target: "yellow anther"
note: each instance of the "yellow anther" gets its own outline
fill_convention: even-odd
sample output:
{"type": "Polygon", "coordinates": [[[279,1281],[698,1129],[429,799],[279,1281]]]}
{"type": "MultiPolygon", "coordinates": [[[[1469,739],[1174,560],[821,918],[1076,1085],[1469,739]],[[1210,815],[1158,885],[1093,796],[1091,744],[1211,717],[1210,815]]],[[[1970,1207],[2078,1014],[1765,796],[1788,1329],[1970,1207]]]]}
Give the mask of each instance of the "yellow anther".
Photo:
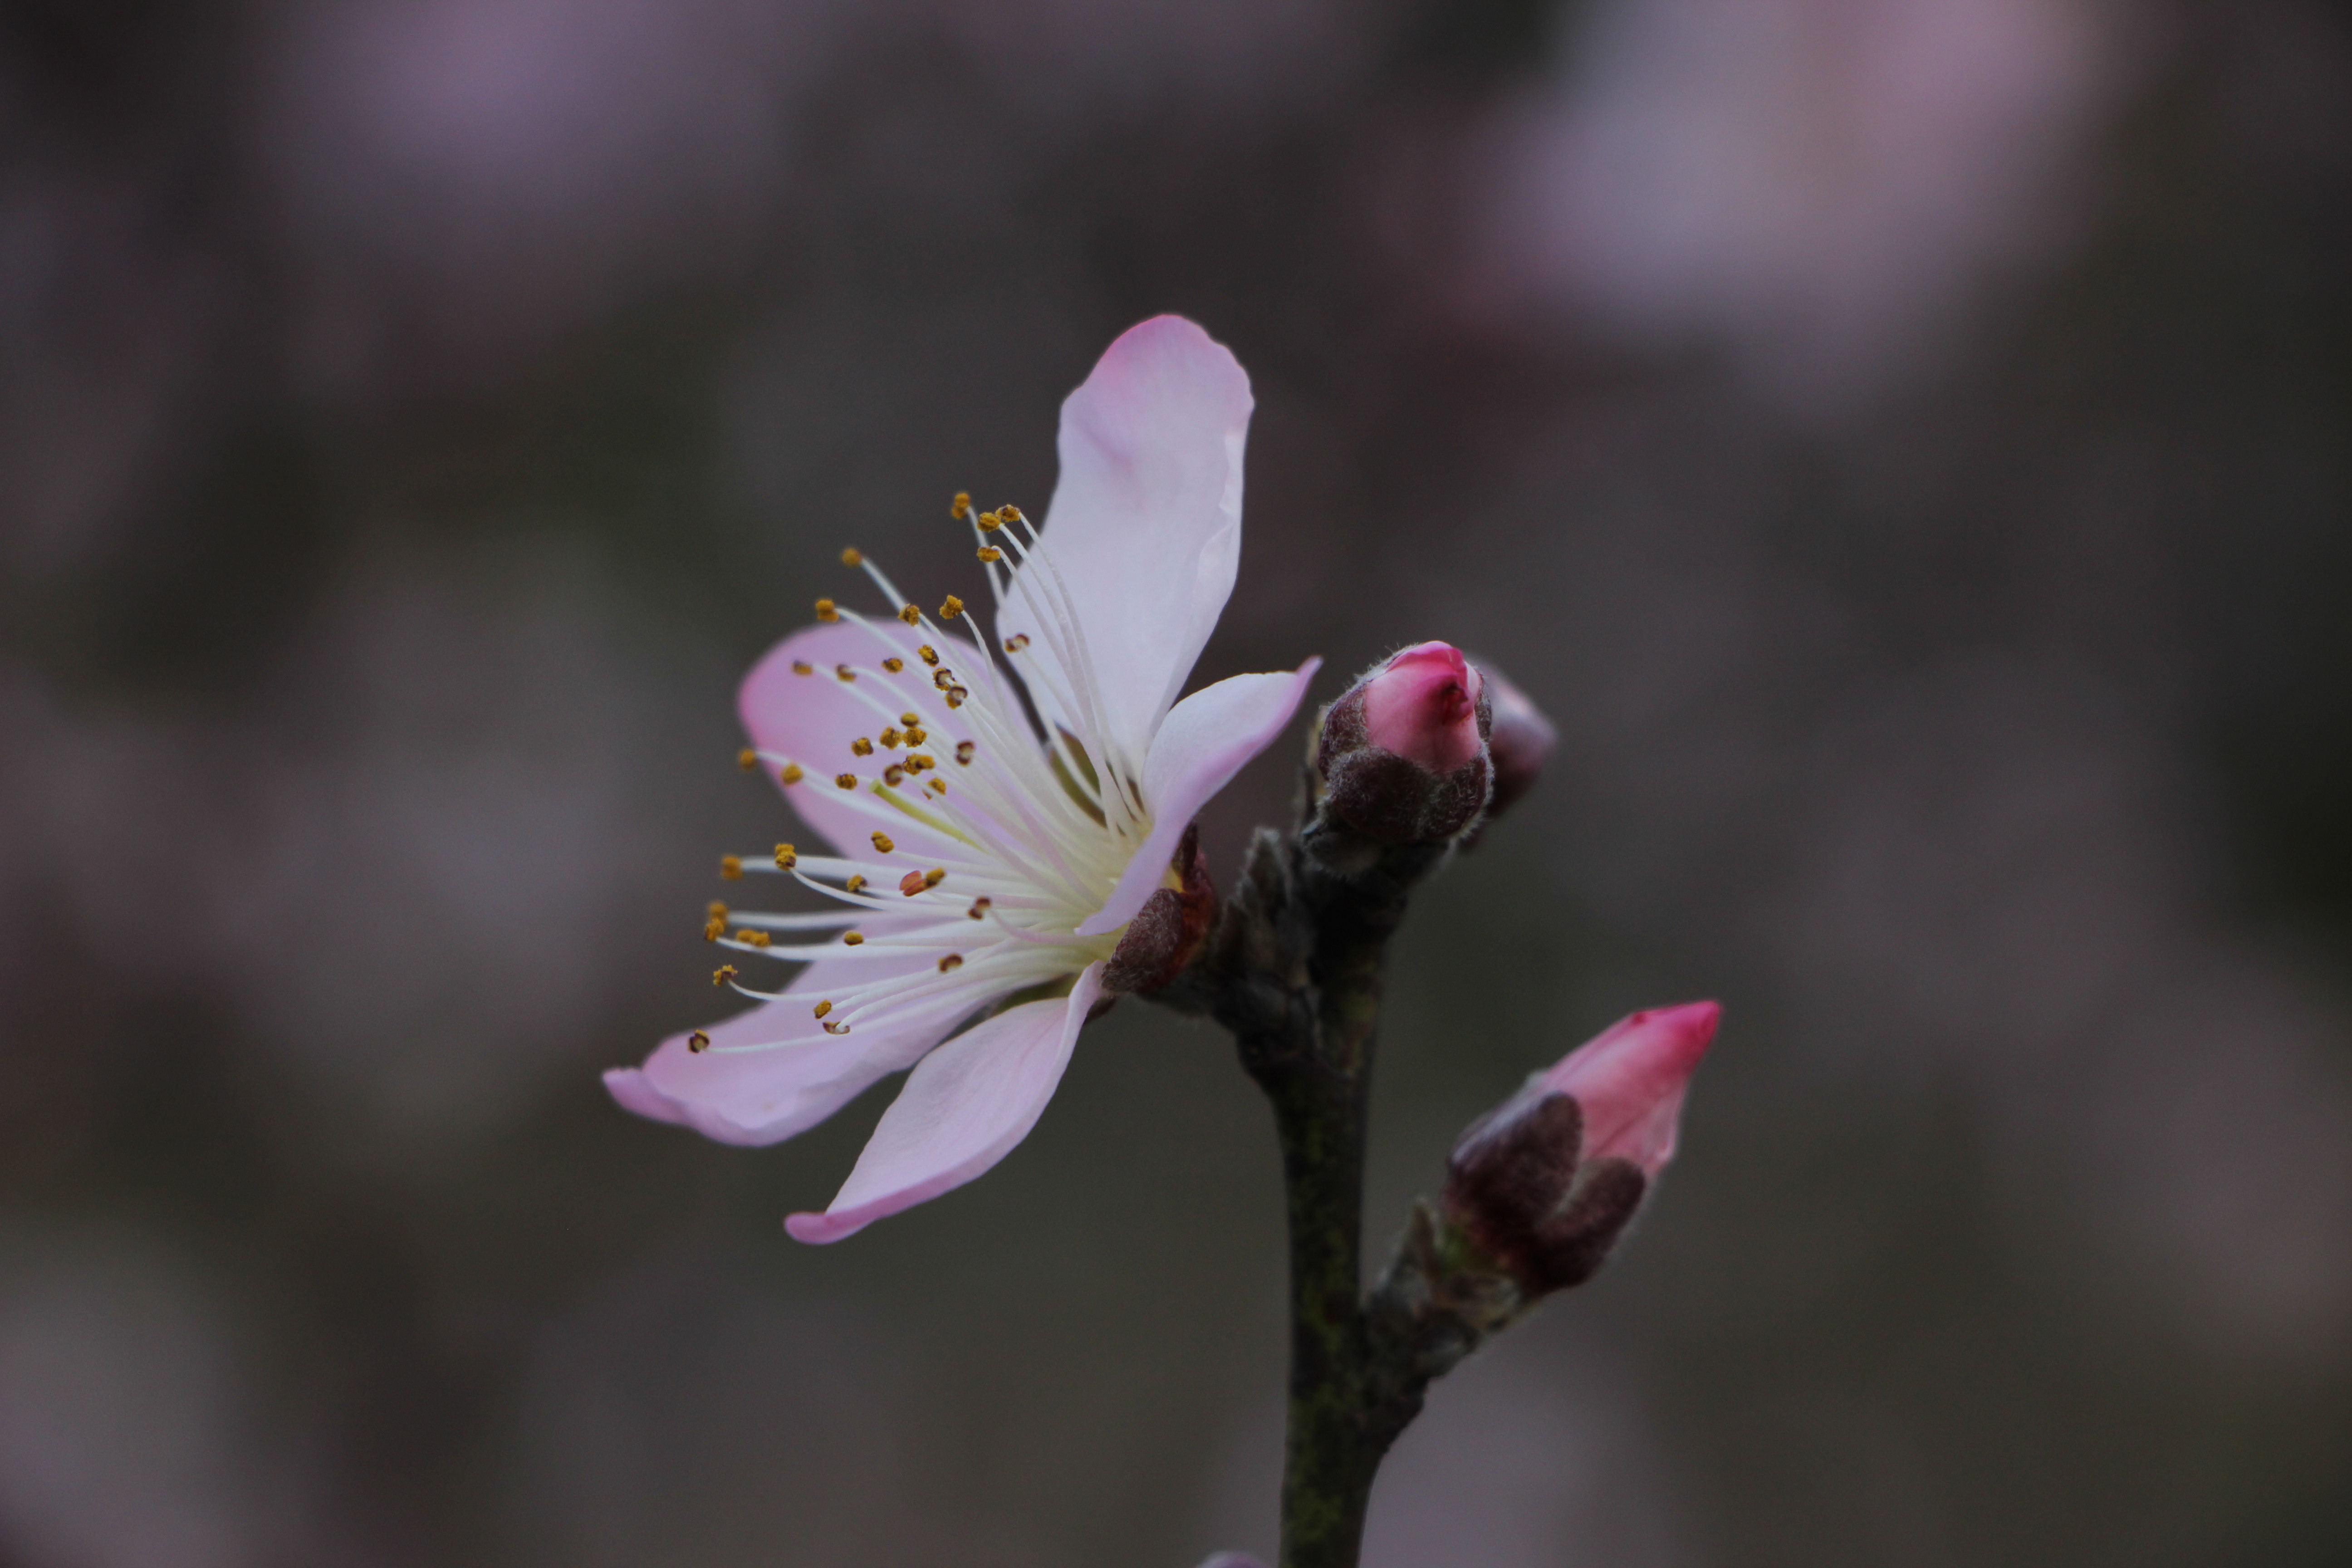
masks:
{"type": "Polygon", "coordinates": [[[968,918],[976,921],[982,920],[992,905],[992,900],[986,896],[976,898],[967,911],[968,918]]]}
{"type": "Polygon", "coordinates": [[[699,1054],[708,1050],[711,1045],[710,1037],[706,1032],[697,1029],[689,1034],[687,1043],[689,1053],[699,1054]]]}
{"type": "Polygon", "coordinates": [[[940,663],[940,656],[934,647],[929,645],[923,645],[918,649],[919,655],[926,665],[936,666],[940,663]]]}
{"type": "Polygon", "coordinates": [[[714,914],[706,922],[703,931],[704,941],[714,942],[726,931],[726,921],[723,915],[714,914]]]}
{"type": "Polygon", "coordinates": [[[903,733],[905,743],[910,747],[921,744],[927,737],[927,733],[919,724],[908,727],[903,733]]]}
{"type": "Polygon", "coordinates": [[[878,853],[890,854],[895,848],[895,844],[887,834],[877,830],[871,836],[871,841],[878,853]]]}
{"type": "Polygon", "coordinates": [[[1023,514],[1018,507],[1011,503],[1005,503],[999,510],[1000,516],[1005,523],[1010,523],[1023,521],[1023,514]]]}
{"type": "Polygon", "coordinates": [[[893,763],[886,768],[882,776],[884,784],[888,787],[897,788],[906,778],[906,770],[898,763],[893,763]]]}
{"type": "Polygon", "coordinates": [[[918,773],[926,771],[936,766],[936,758],[927,753],[911,753],[905,759],[905,764],[909,771],[918,773]]]}
{"type": "Polygon", "coordinates": [[[946,704],[950,710],[959,709],[970,695],[968,689],[959,685],[950,689],[946,694],[946,704]]]}
{"type": "Polygon", "coordinates": [[[934,868],[923,874],[925,887],[935,887],[944,880],[947,875],[945,868],[934,868]]]}
{"type": "Polygon", "coordinates": [[[720,874],[723,879],[740,879],[742,875],[742,864],[740,857],[733,855],[724,855],[720,860],[720,874]]]}
{"type": "Polygon", "coordinates": [[[933,777],[926,782],[926,787],[937,795],[942,796],[949,793],[949,787],[943,779],[933,777]]]}
{"type": "Polygon", "coordinates": [[[735,941],[757,948],[764,949],[771,945],[772,939],[767,932],[751,928],[740,928],[735,934],[735,941]]]}
{"type": "Polygon", "coordinates": [[[1002,527],[1003,520],[993,511],[982,513],[976,521],[982,531],[992,531],[1002,527]]]}
{"type": "Polygon", "coordinates": [[[943,973],[950,973],[962,966],[964,960],[961,955],[952,953],[942,956],[938,963],[938,970],[943,973]]]}
{"type": "Polygon", "coordinates": [[[814,674],[814,666],[805,660],[794,660],[791,667],[794,674],[804,677],[814,674]]]}
{"type": "Polygon", "coordinates": [[[951,620],[963,615],[965,606],[960,597],[950,594],[944,600],[939,613],[940,618],[951,620]]]}
{"type": "Polygon", "coordinates": [[[958,764],[969,766],[975,753],[975,742],[969,740],[958,742],[954,754],[958,764]]]}
{"type": "Polygon", "coordinates": [[[1004,641],[1003,647],[1006,653],[1013,654],[1022,651],[1029,646],[1031,639],[1026,633],[1017,635],[1004,641]]]}
{"type": "Polygon", "coordinates": [[[885,729],[878,736],[879,743],[887,749],[898,749],[902,743],[902,733],[897,727],[893,726],[885,729]]]}
{"type": "Polygon", "coordinates": [[[724,921],[730,913],[728,905],[721,901],[714,900],[708,905],[708,914],[709,918],[724,921]]]}
{"type": "Polygon", "coordinates": [[[898,614],[902,622],[911,626],[919,625],[921,619],[921,613],[918,605],[910,603],[904,605],[898,614]]]}
{"type": "Polygon", "coordinates": [[[758,758],[756,751],[748,747],[739,751],[738,763],[740,768],[747,772],[751,771],[757,765],[758,758]]]}
{"type": "Polygon", "coordinates": [[[836,664],[835,672],[838,679],[845,683],[853,682],[856,679],[856,673],[846,663],[836,664]]]}
{"type": "Polygon", "coordinates": [[[908,711],[900,714],[900,723],[909,727],[915,727],[919,725],[919,715],[912,711],[908,711]]]}
{"type": "Polygon", "coordinates": [[[828,1034],[835,1036],[845,1036],[852,1030],[846,1023],[838,1023],[828,1021],[822,1026],[828,1034]]]}
{"type": "Polygon", "coordinates": [[[843,773],[835,775],[835,781],[837,786],[845,791],[855,790],[857,786],[857,776],[852,773],[843,773]]]}
{"type": "Polygon", "coordinates": [[[795,847],[790,843],[780,843],[775,847],[774,860],[778,869],[791,870],[796,864],[797,857],[795,847]]]}
{"type": "Polygon", "coordinates": [[[882,667],[887,672],[895,674],[903,670],[905,667],[904,660],[897,657],[886,658],[882,662],[882,667]]]}
{"type": "Polygon", "coordinates": [[[851,749],[855,755],[862,757],[872,755],[874,749],[873,741],[864,737],[859,737],[852,741],[851,749]]]}
{"type": "Polygon", "coordinates": [[[834,1005],[830,1000],[822,1000],[813,1007],[813,1016],[817,1019],[822,1020],[831,1012],[834,1005]]]}
{"type": "Polygon", "coordinates": [[[900,879],[899,889],[904,897],[912,897],[925,890],[927,884],[923,873],[919,871],[909,871],[900,879]]]}
{"type": "Polygon", "coordinates": [[[955,683],[951,670],[942,668],[934,671],[933,678],[935,688],[943,691],[950,688],[955,683]]]}
{"type": "Polygon", "coordinates": [[[804,776],[803,770],[796,763],[787,763],[779,771],[779,780],[784,784],[789,785],[798,784],[804,776]]]}
{"type": "Polygon", "coordinates": [[[863,565],[863,553],[854,547],[849,547],[843,550],[840,557],[841,563],[844,566],[855,568],[863,565]]]}
{"type": "Polygon", "coordinates": [[[815,617],[822,623],[831,624],[838,621],[839,614],[835,602],[828,598],[820,598],[815,603],[815,617]]]}
{"type": "Polygon", "coordinates": [[[954,496],[951,507],[951,518],[957,521],[962,521],[971,511],[972,503],[969,493],[960,491],[954,496]]]}
{"type": "Polygon", "coordinates": [[[845,882],[845,890],[854,893],[863,889],[866,884],[866,879],[861,874],[851,874],[845,882]]]}
{"type": "Polygon", "coordinates": [[[866,940],[865,936],[860,932],[854,931],[845,932],[843,939],[845,945],[849,946],[862,945],[866,940]]]}
{"type": "Polygon", "coordinates": [[[982,546],[976,551],[977,557],[982,563],[993,563],[1003,559],[1003,552],[993,546],[982,546]]]}
{"type": "Polygon", "coordinates": [[[732,964],[719,966],[713,973],[713,981],[714,986],[723,985],[736,977],[739,972],[732,964]]]}

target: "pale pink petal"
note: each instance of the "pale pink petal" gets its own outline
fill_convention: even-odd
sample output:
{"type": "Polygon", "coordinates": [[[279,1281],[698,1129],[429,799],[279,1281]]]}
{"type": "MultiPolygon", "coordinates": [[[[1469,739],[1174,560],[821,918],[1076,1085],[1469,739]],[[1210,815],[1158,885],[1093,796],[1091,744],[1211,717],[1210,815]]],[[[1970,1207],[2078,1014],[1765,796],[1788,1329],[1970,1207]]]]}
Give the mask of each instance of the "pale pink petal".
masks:
{"type": "Polygon", "coordinates": [[[1409,760],[1439,775],[1449,774],[1476,756],[1483,745],[1476,715],[1483,678],[1451,644],[1432,640],[1395,654],[1362,682],[1364,727],[1370,743],[1409,760]]]}
{"type": "MultiPolygon", "coordinates": [[[[889,760],[880,752],[860,758],[850,748],[854,739],[876,740],[905,710],[925,714],[926,752],[951,751],[969,732],[946,707],[915,650],[921,638],[884,613],[871,627],[845,622],[803,628],[772,648],[746,677],[739,695],[739,711],[755,748],[799,763],[804,775],[784,792],[804,822],[845,855],[865,856],[872,831],[882,826],[910,855],[944,853],[953,842],[894,812],[886,821],[854,806],[835,781],[838,773],[851,772],[868,783],[889,760]],[[908,668],[894,676],[880,666],[896,650],[908,668]],[[854,685],[839,680],[837,670],[844,664],[859,672],[854,685]],[[794,663],[807,664],[814,673],[798,675],[794,663]]],[[[944,658],[960,662],[973,653],[967,643],[950,642],[939,647],[944,658]]],[[[775,765],[762,764],[773,779],[775,765]]]]}
{"type": "Polygon", "coordinates": [[[1102,909],[1077,929],[1088,936],[1115,930],[1130,921],[1160,882],[1178,843],[1195,814],[1248,763],[1285,731],[1321,661],[1311,658],[1296,671],[1238,675],[1193,693],[1171,710],[1154,738],[1144,768],[1144,790],[1154,815],[1152,830],[1102,909]]]}
{"type": "Polygon", "coordinates": [[[1617,1157],[1630,1160],[1653,1175],[1669,1161],[1677,1143],[1679,1117],[1690,1079],[1715,1035],[1720,1015],[1719,1005],[1707,1001],[1643,1011],[1622,1020],[1540,1076],[1543,1087],[1575,1097],[1583,1118],[1582,1159],[1617,1157]]]}
{"type": "Polygon", "coordinates": [[[1101,963],[1083,970],[1068,997],[1023,1004],[982,1023],[923,1058],[877,1125],[856,1165],[826,1212],[789,1215],[786,1228],[796,1239],[813,1244],[836,1241],[877,1220],[928,1200],[975,1178],[1002,1160],[1034,1126],[1065,1071],[1080,1029],[1099,994],[1101,963]]]}
{"type": "MultiPolygon", "coordinates": [[[[1134,764],[1146,754],[1154,728],[1174,701],[1231,595],[1240,545],[1244,448],[1253,402],[1248,378],[1229,351],[1188,320],[1162,315],[1129,330],[1109,347],[1087,381],[1064,404],[1059,439],[1060,476],[1045,527],[1045,551],[1077,614],[1108,739],[1134,764]]],[[[999,617],[1004,637],[1028,633],[1034,640],[1024,658],[1057,664],[1035,605],[1017,588],[999,617]]]]}
{"type": "Polygon", "coordinates": [[[841,987],[927,970],[933,962],[928,953],[899,958],[818,962],[796,975],[780,998],[705,1029],[713,1048],[692,1053],[685,1033],[666,1039],[639,1068],[614,1068],[604,1075],[606,1086],[619,1104],[638,1114],[691,1128],[719,1142],[752,1145],[778,1142],[824,1120],[877,1079],[910,1066],[987,998],[972,991],[951,992],[893,1020],[858,1026],[846,1035],[828,1035],[813,1015],[813,1002],[841,987]],[[724,1047],[772,1044],[776,1048],[738,1052],[724,1047]]]}

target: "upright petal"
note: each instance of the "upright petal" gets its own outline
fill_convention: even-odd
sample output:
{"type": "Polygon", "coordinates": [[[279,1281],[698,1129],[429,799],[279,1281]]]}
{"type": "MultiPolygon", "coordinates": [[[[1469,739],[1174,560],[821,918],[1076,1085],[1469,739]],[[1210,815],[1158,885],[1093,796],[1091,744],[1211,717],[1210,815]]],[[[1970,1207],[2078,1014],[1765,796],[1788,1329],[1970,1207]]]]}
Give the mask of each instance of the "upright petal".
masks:
{"type": "Polygon", "coordinates": [[[838,1240],[879,1219],[915,1205],[971,1180],[994,1165],[1032,1130],[1066,1068],[1076,1037],[1099,994],[1100,963],[1084,970],[1068,997],[1023,1004],[984,1021],[923,1058],[878,1124],[850,1176],[824,1214],[793,1214],[785,1224],[796,1240],[819,1244],[838,1240]]]}
{"type": "Polygon", "coordinates": [[[1711,1000],[1648,1010],[1629,1016],[1570,1054],[1538,1079],[1543,1089],[1573,1096],[1582,1111],[1582,1159],[1622,1158],[1654,1177],[1673,1155],[1677,1142],[1679,1117],[1691,1078],[1715,1036],[1722,1009],[1711,1000]]]}
{"type": "MultiPolygon", "coordinates": [[[[1155,726],[1173,703],[1231,595],[1239,553],[1244,442],[1253,403],[1248,378],[1229,351],[1188,320],[1163,315],[1132,328],[1111,345],[1087,381],[1064,404],[1059,438],[1060,477],[1045,525],[1045,553],[1075,616],[1097,683],[1096,700],[1108,741],[1139,765],[1155,726]]],[[[1016,585],[999,619],[1003,634],[1032,636],[1030,657],[1059,665],[1045,630],[1056,625],[1049,584],[1016,585]]]]}
{"type": "MultiPolygon", "coordinates": [[[[739,712],[756,748],[800,764],[800,781],[783,786],[797,814],[838,849],[859,855],[869,834],[881,826],[913,853],[941,853],[951,841],[873,801],[838,789],[835,776],[848,771],[869,782],[888,758],[853,753],[852,741],[875,738],[903,711],[919,711],[940,747],[950,751],[969,733],[946,707],[916,651],[920,640],[894,619],[865,626],[846,622],[806,627],[776,645],[746,677],[739,695],[739,712]],[[884,659],[900,658],[907,667],[896,675],[882,668],[884,659]],[[849,666],[856,679],[845,683],[837,671],[849,666]]],[[[973,652],[960,641],[940,650],[950,660],[962,659],[973,652]]]]}
{"type": "Polygon", "coordinates": [[[1152,829],[1102,910],[1077,928],[1082,935],[1110,931],[1129,921],[1158,886],[1180,839],[1194,816],[1240,769],[1279,736],[1289,722],[1320,664],[1320,658],[1309,659],[1296,671],[1236,676],[1195,692],[1174,707],[1152,741],[1144,769],[1144,791],[1154,813],[1152,829]]]}
{"type": "Polygon", "coordinates": [[[779,1142],[823,1121],[879,1078],[914,1063],[986,998],[971,993],[950,993],[893,1020],[861,1026],[848,1035],[828,1035],[812,1014],[812,1001],[831,990],[929,969],[931,957],[920,952],[907,957],[817,962],[795,977],[778,998],[707,1029],[711,1047],[699,1053],[688,1049],[689,1034],[675,1035],[657,1047],[641,1068],[614,1068],[604,1076],[608,1089],[624,1108],[652,1119],[684,1125],[719,1142],[753,1146],[779,1142]]]}

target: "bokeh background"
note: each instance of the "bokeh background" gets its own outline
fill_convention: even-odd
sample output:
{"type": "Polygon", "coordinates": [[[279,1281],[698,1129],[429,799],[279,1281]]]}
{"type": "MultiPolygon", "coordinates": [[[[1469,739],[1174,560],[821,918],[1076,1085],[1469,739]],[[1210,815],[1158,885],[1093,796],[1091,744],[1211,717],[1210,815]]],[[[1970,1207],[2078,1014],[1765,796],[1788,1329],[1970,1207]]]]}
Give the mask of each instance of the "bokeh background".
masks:
{"type": "MultiPolygon", "coordinates": [[[[2310,0],[12,0],[0,17],[0,1552],[6,1568],[637,1564],[1187,1568],[1213,1548],[1271,1545],[1281,1367],[1281,1237],[1268,1120],[1219,1034],[1130,1004],[1094,1028],[1038,1132],[987,1180],[829,1250],[789,1244],[778,1219],[829,1197],[884,1097],[781,1149],[728,1150],[616,1111],[595,1076],[715,1009],[697,928],[719,854],[788,833],[773,793],[734,770],[733,682],[864,547],[926,596],[977,583],[948,495],[1044,506],[1057,402],[1127,324],[1180,310],[1233,346],[1256,383],[1242,580],[1200,679],[1325,654],[1339,675],[1405,641],[1447,637],[1497,662],[1559,719],[1564,741],[1540,790],[1426,895],[1399,944],[1375,1131],[1374,1251],[1464,1123],[1533,1068],[1637,1005],[1713,994],[1728,1007],[1671,1178],[1626,1254],[1444,1384],[1391,1462],[1370,1526],[1377,1568],[2339,1565],[2352,1541],[2352,11],[2310,0]]],[[[1289,794],[1289,752],[1261,762],[1206,819],[1220,877],[1289,794]]]]}

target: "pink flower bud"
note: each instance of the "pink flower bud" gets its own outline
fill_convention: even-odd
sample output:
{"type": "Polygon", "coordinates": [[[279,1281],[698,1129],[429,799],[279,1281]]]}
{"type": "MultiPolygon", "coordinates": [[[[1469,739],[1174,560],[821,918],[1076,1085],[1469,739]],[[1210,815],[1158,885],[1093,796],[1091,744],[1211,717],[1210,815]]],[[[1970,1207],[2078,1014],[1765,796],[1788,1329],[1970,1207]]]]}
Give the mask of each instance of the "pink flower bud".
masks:
{"type": "Polygon", "coordinates": [[[1332,810],[1358,832],[1384,844],[1436,843],[1451,840],[1476,821],[1486,806],[1492,775],[1486,742],[1491,721],[1484,678],[1448,643],[1429,642],[1403,650],[1366,673],[1326,712],[1316,755],[1332,810]]]}
{"type": "Polygon", "coordinates": [[[1444,1204],[1448,1215],[1533,1294],[1579,1284],[1598,1269],[1675,1150],[1680,1111],[1692,1075],[1714,1036],[1721,1009],[1710,1001],[1636,1013],[1582,1046],[1465,1132],[1450,1158],[1444,1204]]]}
{"type": "Polygon", "coordinates": [[[1488,810],[1489,818],[1498,816],[1533,787],[1557,739],[1556,728],[1535,704],[1489,664],[1479,667],[1493,715],[1489,746],[1494,784],[1488,810]]]}

